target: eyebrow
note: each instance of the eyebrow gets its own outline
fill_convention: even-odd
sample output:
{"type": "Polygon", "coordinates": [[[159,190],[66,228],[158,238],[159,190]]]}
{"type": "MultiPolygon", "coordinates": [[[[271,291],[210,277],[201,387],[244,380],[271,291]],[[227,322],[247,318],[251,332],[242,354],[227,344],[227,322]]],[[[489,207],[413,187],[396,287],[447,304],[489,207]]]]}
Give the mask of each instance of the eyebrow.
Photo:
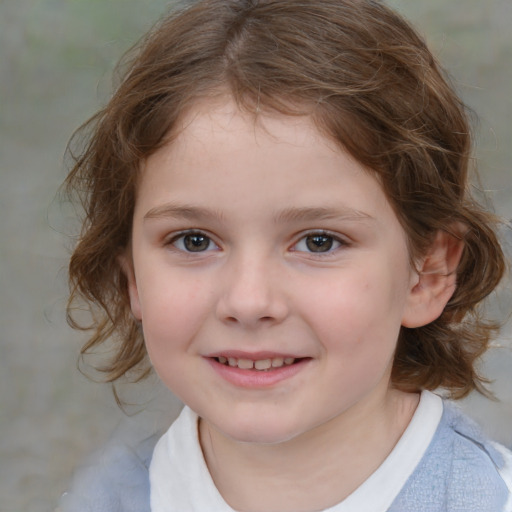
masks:
{"type": "Polygon", "coordinates": [[[207,219],[211,220],[212,218],[222,220],[224,216],[220,211],[212,210],[202,207],[187,205],[183,205],[175,203],[167,203],[150,209],[144,216],[144,219],[150,219],[173,218],[196,221],[206,220],[207,219]]]}
{"type": "Polygon", "coordinates": [[[375,220],[372,216],[364,212],[344,206],[338,206],[334,207],[295,207],[284,209],[276,216],[275,220],[277,223],[282,222],[316,221],[335,220],[348,220],[352,221],[367,220],[375,220]]]}
{"type": "MultiPolygon", "coordinates": [[[[276,224],[282,223],[303,222],[334,220],[363,221],[374,220],[374,217],[364,212],[343,206],[335,207],[293,207],[284,209],[277,214],[273,219],[276,224]]],[[[194,221],[210,220],[214,219],[220,221],[224,220],[224,214],[220,211],[196,206],[173,203],[167,203],[150,209],[144,216],[144,219],[152,219],[173,218],[194,221]]]]}

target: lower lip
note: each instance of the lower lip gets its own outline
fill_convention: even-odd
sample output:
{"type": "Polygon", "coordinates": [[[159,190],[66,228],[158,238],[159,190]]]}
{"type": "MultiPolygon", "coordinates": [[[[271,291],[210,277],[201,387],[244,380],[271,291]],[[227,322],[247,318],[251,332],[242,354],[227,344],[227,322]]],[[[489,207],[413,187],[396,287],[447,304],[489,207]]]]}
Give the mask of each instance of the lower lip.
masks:
{"type": "Polygon", "coordinates": [[[285,380],[289,379],[302,371],[311,360],[307,358],[298,361],[291,365],[287,365],[277,368],[273,368],[266,371],[241,369],[237,367],[233,367],[219,363],[215,358],[206,358],[211,367],[224,379],[230,383],[243,388],[261,389],[271,387],[285,380]]]}

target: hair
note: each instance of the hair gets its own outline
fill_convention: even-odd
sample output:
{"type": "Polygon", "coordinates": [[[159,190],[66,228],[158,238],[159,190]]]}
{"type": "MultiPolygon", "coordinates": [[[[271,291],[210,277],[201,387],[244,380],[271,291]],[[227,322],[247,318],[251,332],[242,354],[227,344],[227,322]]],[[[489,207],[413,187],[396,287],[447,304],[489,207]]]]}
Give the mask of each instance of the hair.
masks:
{"type": "Polygon", "coordinates": [[[457,272],[457,288],[441,316],[427,326],[411,329],[401,327],[391,378],[395,387],[409,392],[442,387],[457,399],[476,389],[485,393],[485,380],[478,372],[475,364],[488,347],[495,325],[482,318],[480,303],[495,289],[505,270],[505,260],[494,230],[496,219],[473,200],[468,182],[472,143],[467,111],[423,40],[404,19],[377,0],[203,0],[175,12],[160,21],[127,56],[121,82],[108,104],[76,132],[69,146],[86,138],[77,154],[70,149],[74,164],[65,184],[69,193],[79,195],[85,214],[81,235],[69,265],[71,291],[67,316],[73,327],[91,330],[91,336],[82,349],[82,356],[108,341],[114,344],[114,355],[100,368],[111,383],[132,370],[142,379],[150,370],[141,328],[131,314],[126,279],[118,258],[129,247],[137,185],[143,161],[165,144],[188,109],[201,99],[230,94],[243,111],[311,116],[320,131],[332,139],[378,178],[406,233],[412,260],[425,253],[439,229],[464,238],[464,250],[457,272]],[[92,323],[84,327],[75,316],[77,301],[85,301],[92,315],[92,323]],[[464,225],[463,233],[457,232],[456,226],[464,225]]]}

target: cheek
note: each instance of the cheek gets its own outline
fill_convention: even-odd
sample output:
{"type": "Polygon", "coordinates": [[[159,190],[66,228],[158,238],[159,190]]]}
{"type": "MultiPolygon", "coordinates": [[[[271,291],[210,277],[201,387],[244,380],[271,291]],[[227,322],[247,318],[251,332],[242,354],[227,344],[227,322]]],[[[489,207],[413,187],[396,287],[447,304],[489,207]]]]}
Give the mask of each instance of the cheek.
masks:
{"type": "Polygon", "coordinates": [[[395,289],[386,271],[370,273],[366,267],[365,272],[354,272],[351,276],[336,280],[323,289],[318,287],[313,287],[307,303],[302,305],[308,322],[329,351],[338,351],[360,353],[367,350],[370,355],[377,352],[393,350],[397,340],[401,323],[403,303],[403,295],[395,289]]]}
{"type": "Polygon", "coordinates": [[[146,281],[146,285],[140,292],[140,296],[142,312],[142,323],[148,352],[159,350],[166,350],[171,351],[176,347],[185,345],[189,342],[200,327],[204,318],[210,310],[210,294],[205,290],[204,283],[198,279],[186,279],[174,275],[172,279],[160,279],[156,281],[146,281]]]}

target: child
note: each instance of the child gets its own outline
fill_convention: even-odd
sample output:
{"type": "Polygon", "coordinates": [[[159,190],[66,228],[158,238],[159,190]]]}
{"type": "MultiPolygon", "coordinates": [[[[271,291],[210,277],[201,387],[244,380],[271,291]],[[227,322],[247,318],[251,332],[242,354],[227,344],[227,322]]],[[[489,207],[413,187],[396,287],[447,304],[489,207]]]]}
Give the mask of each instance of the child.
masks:
{"type": "Polygon", "coordinates": [[[62,510],[183,512],[442,511],[489,512],[512,510],[512,456],[505,448],[486,440],[466,417],[432,391],[442,388],[454,400],[485,388],[474,364],[488,347],[492,326],[479,316],[479,304],[497,285],[504,273],[504,259],[493,228],[493,219],[469,195],[467,176],[472,144],[465,110],[422,40],[406,22],[379,2],[368,0],[202,0],[165,19],[144,39],[111,101],[87,126],[92,127],[89,142],[69,175],[67,186],[80,194],[87,214],[82,235],[70,262],[72,301],[80,297],[90,303],[95,321],[85,352],[112,338],[116,353],[103,369],[111,382],[136,369],[146,375],[149,361],[166,386],[186,404],[182,414],[167,432],[135,447],[118,446],[105,453],[101,463],[81,476],[62,500],[62,510]]]}

